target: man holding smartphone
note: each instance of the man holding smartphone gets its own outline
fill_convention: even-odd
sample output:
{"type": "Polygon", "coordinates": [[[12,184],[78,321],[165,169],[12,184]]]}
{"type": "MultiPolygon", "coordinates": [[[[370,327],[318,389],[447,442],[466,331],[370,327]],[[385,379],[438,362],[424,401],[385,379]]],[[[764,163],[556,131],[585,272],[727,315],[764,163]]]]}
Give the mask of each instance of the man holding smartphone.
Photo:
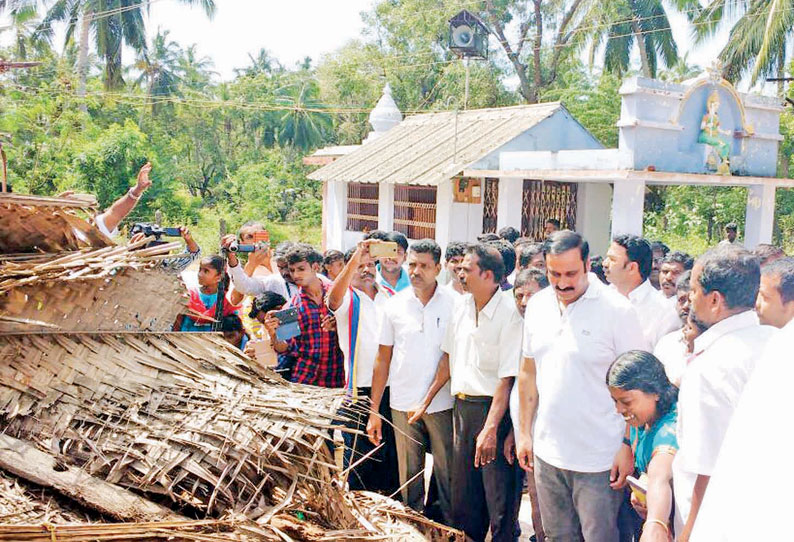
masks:
{"type": "MultiPolygon", "coordinates": [[[[345,374],[348,393],[353,401],[371,396],[373,369],[378,351],[378,332],[384,306],[391,297],[375,281],[375,262],[372,256],[373,248],[382,242],[371,239],[360,242],[355,249],[350,249],[344,256],[344,265],[328,294],[326,302],[336,319],[339,345],[345,356],[345,374]]],[[[369,458],[360,463],[350,470],[348,481],[351,490],[364,490],[377,491],[387,495],[392,494],[400,487],[393,430],[391,424],[389,389],[387,384],[380,403],[379,414],[389,422],[382,432],[384,446],[375,453],[371,453],[375,446],[363,435],[343,432],[345,442],[344,465],[345,470],[369,454],[369,458]]],[[[366,431],[367,417],[358,410],[343,407],[343,415],[347,426],[362,432],[366,431]]]]}

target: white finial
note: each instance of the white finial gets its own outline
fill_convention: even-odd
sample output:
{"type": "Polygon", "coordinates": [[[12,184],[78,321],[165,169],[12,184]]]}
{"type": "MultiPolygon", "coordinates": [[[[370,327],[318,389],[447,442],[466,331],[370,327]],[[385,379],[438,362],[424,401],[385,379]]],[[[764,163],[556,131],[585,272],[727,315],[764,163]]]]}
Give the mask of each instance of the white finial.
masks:
{"type": "Polygon", "coordinates": [[[365,142],[375,139],[401,122],[403,117],[392,96],[390,86],[387,82],[383,90],[383,94],[372,111],[369,116],[369,122],[374,129],[366,138],[365,142]]]}

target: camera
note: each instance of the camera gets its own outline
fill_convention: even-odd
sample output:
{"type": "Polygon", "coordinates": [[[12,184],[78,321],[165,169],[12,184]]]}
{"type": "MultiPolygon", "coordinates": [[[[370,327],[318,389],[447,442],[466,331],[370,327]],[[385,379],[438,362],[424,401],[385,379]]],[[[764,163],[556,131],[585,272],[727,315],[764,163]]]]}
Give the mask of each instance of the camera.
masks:
{"type": "Polygon", "coordinates": [[[155,224],[145,223],[135,223],[130,231],[130,236],[133,236],[142,232],[146,237],[153,236],[158,240],[162,237],[181,237],[180,227],[161,227],[155,224]]]}

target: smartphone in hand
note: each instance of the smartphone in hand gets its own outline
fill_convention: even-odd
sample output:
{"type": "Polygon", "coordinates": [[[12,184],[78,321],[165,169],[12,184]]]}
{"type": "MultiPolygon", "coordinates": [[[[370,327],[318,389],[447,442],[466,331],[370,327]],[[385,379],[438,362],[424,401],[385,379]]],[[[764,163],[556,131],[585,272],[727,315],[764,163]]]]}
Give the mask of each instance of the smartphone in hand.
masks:
{"type": "Polygon", "coordinates": [[[369,245],[369,253],[372,258],[396,258],[398,254],[398,246],[396,242],[383,241],[379,241],[369,245]]]}
{"type": "Polygon", "coordinates": [[[285,341],[300,335],[300,327],[298,321],[298,309],[294,307],[289,308],[278,311],[273,314],[279,321],[279,325],[276,331],[276,338],[280,341],[285,341]]]}

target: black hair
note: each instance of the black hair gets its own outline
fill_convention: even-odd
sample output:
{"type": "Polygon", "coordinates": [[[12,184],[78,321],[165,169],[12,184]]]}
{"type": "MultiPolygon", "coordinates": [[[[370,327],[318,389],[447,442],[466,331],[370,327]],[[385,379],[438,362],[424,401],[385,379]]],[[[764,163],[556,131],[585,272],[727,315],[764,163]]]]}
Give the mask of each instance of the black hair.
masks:
{"type": "Polygon", "coordinates": [[[504,265],[504,277],[508,276],[515,270],[516,254],[515,250],[510,242],[504,239],[494,240],[486,243],[486,244],[494,247],[498,250],[502,257],[504,265]]]}
{"type": "Polygon", "coordinates": [[[661,252],[663,257],[668,255],[670,248],[664,243],[660,241],[654,241],[650,243],[652,253],[657,251],[661,252]]]}
{"type": "Polygon", "coordinates": [[[221,322],[221,331],[225,333],[226,332],[233,332],[244,331],[243,323],[238,315],[234,314],[229,314],[231,315],[224,316],[221,322]]]}
{"type": "Polygon", "coordinates": [[[415,253],[420,253],[431,254],[435,263],[440,265],[441,257],[441,247],[432,239],[426,238],[414,242],[409,249],[415,253]]]}
{"type": "Polygon", "coordinates": [[[648,352],[637,350],[631,350],[620,355],[611,365],[607,373],[606,382],[608,386],[628,391],[637,390],[647,394],[654,394],[659,397],[656,408],[657,419],[669,413],[676,403],[678,395],[678,390],[669,380],[666,374],[664,366],[654,355],[648,352]]]}
{"type": "Polygon", "coordinates": [[[199,261],[199,265],[209,266],[221,274],[221,283],[218,287],[222,287],[224,292],[229,292],[230,278],[226,269],[226,260],[220,255],[215,254],[213,255],[205,256],[199,261]]]}
{"type": "Polygon", "coordinates": [[[284,259],[287,252],[296,244],[291,241],[284,241],[276,245],[274,253],[274,258],[279,259],[284,259]]]}
{"type": "Polygon", "coordinates": [[[481,243],[486,243],[488,242],[500,240],[500,236],[495,233],[482,233],[477,236],[477,241],[481,243]]]}
{"type": "Polygon", "coordinates": [[[589,244],[579,233],[568,230],[562,230],[551,233],[543,244],[544,258],[550,255],[558,255],[573,249],[579,249],[580,255],[583,265],[588,261],[589,253],[589,244]]]}
{"type": "Polygon", "coordinates": [[[317,264],[321,266],[323,265],[324,261],[323,255],[316,248],[311,245],[307,243],[297,243],[296,245],[306,249],[309,251],[309,259],[305,260],[312,264],[317,264]]]}
{"type": "Polygon", "coordinates": [[[691,270],[687,270],[681,274],[678,278],[676,282],[676,292],[686,291],[688,293],[691,289],[691,270]]]}
{"type": "Polygon", "coordinates": [[[794,301],[794,258],[786,257],[775,261],[763,267],[761,271],[763,275],[780,276],[780,282],[777,289],[784,304],[794,301]]]}
{"type": "Polygon", "coordinates": [[[737,223],[733,222],[729,222],[725,227],[725,231],[730,231],[737,232],[738,228],[738,227],[737,223]]]}
{"type": "Polygon", "coordinates": [[[515,228],[511,226],[506,226],[501,228],[497,233],[500,238],[514,244],[520,236],[520,232],[515,228]]]}
{"type": "Polygon", "coordinates": [[[332,263],[336,261],[344,260],[344,255],[341,251],[334,249],[328,249],[324,254],[323,259],[323,263],[326,265],[332,263]]]}
{"type": "Polygon", "coordinates": [[[759,258],[762,267],[772,260],[786,257],[785,253],[781,247],[769,244],[759,244],[751,251],[755,256],[759,258]]]}
{"type": "Polygon", "coordinates": [[[395,242],[405,251],[409,249],[407,237],[403,234],[397,231],[391,231],[385,235],[384,240],[390,242],[395,242]]]}
{"type": "Polygon", "coordinates": [[[519,255],[518,258],[519,267],[523,269],[529,267],[533,258],[538,254],[543,253],[543,244],[534,242],[531,242],[516,246],[519,255]]]}
{"type": "MultiPolygon", "coordinates": [[[[318,262],[317,257],[318,253],[313,247],[303,244],[295,244],[286,253],[285,257],[288,264],[293,265],[302,262],[306,262],[310,264],[316,263],[318,262]]],[[[318,261],[322,261],[322,255],[318,261]]]]}
{"type": "Polygon", "coordinates": [[[555,218],[548,218],[545,222],[545,224],[552,224],[556,228],[559,230],[561,227],[561,221],[555,218]]]}
{"type": "Polygon", "coordinates": [[[270,312],[268,311],[279,309],[285,305],[287,301],[283,296],[275,292],[270,291],[266,291],[253,299],[251,310],[248,317],[254,319],[259,312],[270,312]]]}
{"type": "Polygon", "coordinates": [[[728,309],[741,308],[749,309],[754,308],[760,284],[760,265],[758,259],[745,249],[734,246],[721,245],[708,251],[698,259],[697,263],[703,267],[699,277],[699,283],[706,295],[716,290],[723,295],[728,309]]]}
{"type": "Polygon", "coordinates": [[[603,258],[599,255],[594,255],[590,257],[590,271],[596,275],[603,284],[609,284],[608,280],[607,280],[603,266],[603,258]]]}
{"type": "Polygon", "coordinates": [[[467,248],[466,253],[478,256],[478,265],[481,272],[491,271],[493,275],[493,279],[496,284],[500,284],[505,276],[505,272],[503,257],[497,248],[491,244],[478,243],[470,244],[467,248]]]}
{"type": "Polygon", "coordinates": [[[542,288],[548,287],[549,283],[547,276],[541,270],[534,268],[530,268],[526,269],[522,269],[516,276],[514,283],[514,289],[520,288],[530,282],[534,281],[542,288]]]}
{"type": "Polygon", "coordinates": [[[675,263],[680,264],[685,271],[691,270],[694,264],[694,259],[689,254],[679,251],[674,251],[669,253],[663,258],[662,263],[675,263]]]}
{"type": "Polygon", "coordinates": [[[650,276],[653,265],[653,252],[650,243],[646,240],[636,235],[630,234],[622,234],[613,238],[613,242],[624,248],[626,250],[628,261],[637,263],[639,271],[642,281],[645,281],[650,276]]]}
{"type": "Polygon", "coordinates": [[[452,241],[447,244],[445,252],[445,261],[448,261],[456,257],[462,256],[465,254],[467,243],[458,241],[452,241]]]}
{"type": "Polygon", "coordinates": [[[349,249],[344,253],[344,263],[346,264],[351,260],[353,255],[356,251],[358,247],[353,247],[349,249]]]}
{"type": "Polygon", "coordinates": [[[386,240],[387,234],[385,231],[376,229],[369,232],[365,233],[363,239],[366,240],[371,239],[382,240],[386,240]]]}

